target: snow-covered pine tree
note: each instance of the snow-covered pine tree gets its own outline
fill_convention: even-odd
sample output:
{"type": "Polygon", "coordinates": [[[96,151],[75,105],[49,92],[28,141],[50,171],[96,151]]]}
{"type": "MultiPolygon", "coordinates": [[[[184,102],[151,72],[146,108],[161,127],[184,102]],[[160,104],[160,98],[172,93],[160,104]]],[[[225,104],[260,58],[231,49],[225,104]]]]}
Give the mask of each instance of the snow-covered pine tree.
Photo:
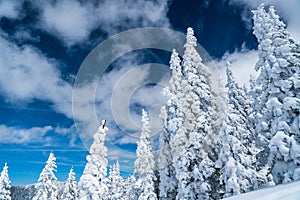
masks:
{"type": "Polygon", "coordinates": [[[118,161],[110,167],[109,177],[108,180],[109,198],[111,200],[125,200],[130,198],[126,195],[126,188],[124,188],[124,181],[121,175],[120,174],[120,166],[118,161]]]}
{"type": "Polygon", "coordinates": [[[259,138],[263,138],[266,144],[263,146],[269,154],[268,161],[274,180],[277,184],[289,182],[300,178],[300,142],[299,138],[300,132],[299,128],[300,86],[299,82],[300,76],[300,65],[299,44],[293,40],[285,29],[285,24],[280,19],[272,5],[266,13],[262,4],[254,13],[254,32],[259,42],[260,58],[257,64],[261,70],[260,75],[256,82],[258,86],[265,85],[260,95],[262,101],[259,122],[256,130],[259,135],[259,138]],[[269,25],[267,30],[261,31],[266,21],[269,25]],[[258,18],[259,13],[264,13],[263,17],[258,18]],[[268,81],[262,83],[263,78],[268,81]]]}
{"type": "Polygon", "coordinates": [[[58,191],[56,184],[57,179],[54,173],[55,171],[56,173],[57,166],[55,160],[56,162],[56,159],[53,153],[51,152],[49,156],[45,166],[40,174],[38,181],[38,182],[35,187],[36,187],[36,191],[37,191],[33,198],[33,200],[42,200],[57,199],[58,191]]]}
{"type": "Polygon", "coordinates": [[[78,193],[77,184],[75,176],[75,172],[73,170],[73,166],[70,170],[69,175],[68,173],[68,178],[64,186],[64,188],[63,192],[61,196],[61,199],[66,200],[77,200],[78,198],[78,193]]]}
{"type": "Polygon", "coordinates": [[[220,169],[220,197],[227,197],[250,191],[257,188],[260,183],[258,182],[267,182],[265,177],[260,177],[255,168],[256,157],[254,138],[247,123],[248,111],[247,111],[250,107],[250,101],[246,94],[244,89],[239,86],[233,78],[230,63],[227,63],[227,82],[226,86],[228,90],[227,101],[228,105],[227,112],[227,116],[224,122],[219,135],[220,149],[219,158],[216,163],[216,167],[220,169]],[[263,178],[265,181],[261,181],[263,178]]]}
{"type": "Polygon", "coordinates": [[[112,199],[110,198],[112,197],[114,188],[113,187],[113,182],[114,170],[114,166],[115,165],[109,167],[109,176],[107,181],[108,193],[108,199],[112,199]]]}
{"type": "Polygon", "coordinates": [[[202,62],[202,60],[196,49],[197,42],[192,28],[188,28],[186,38],[185,51],[183,57],[183,77],[180,83],[180,91],[175,93],[178,99],[177,103],[178,111],[180,118],[176,118],[178,122],[175,130],[176,132],[174,136],[171,140],[171,147],[172,153],[177,157],[173,157],[173,163],[176,173],[176,177],[179,183],[177,199],[206,199],[210,198],[211,186],[209,179],[214,171],[214,163],[208,155],[208,151],[212,149],[212,142],[210,138],[217,129],[212,122],[216,104],[215,106],[211,85],[210,74],[209,70],[202,62]]]}
{"type": "Polygon", "coordinates": [[[107,172],[107,166],[108,162],[106,158],[107,156],[107,149],[104,144],[106,133],[108,129],[105,125],[106,120],[103,120],[101,126],[99,126],[98,131],[94,135],[94,139],[93,143],[90,148],[89,155],[85,158],[87,159],[87,163],[84,169],[84,171],[80,179],[78,184],[79,194],[79,200],[90,200],[97,199],[102,200],[107,199],[108,193],[108,189],[105,183],[106,176],[107,172]]]}
{"type": "Polygon", "coordinates": [[[141,134],[140,139],[137,143],[137,151],[136,149],[137,158],[134,164],[134,173],[136,181],[134,186],[135,190],[135,198],[139,200],[156,200],[157,196],[155,193],[154,183],[157,179],[155,176],[154,169],[155,165],[155,161],[152,144],[151,145],[149,119],[146,111],[143,108],[142,113],[142,130],[141,134]]]}
{"type": "Polygon", "coordinates": [[[10,181],[8,173],[8,166],[6,162],[1,173],[0,180],[0,199],[3,200],[10,200],[11,198],[11,194],[10,190],[11,186],[10,185],[10,181]]]}
{"type": "Polygon", "coordinates": [[[134,186],[135,182],[135,178],[134,175],[132,175],[124,179],[123,183],[124,193],[123,192],[124,196],[124,200],[132,199],[136,199],[135,195],[134,186]]]}
{"type": "Polygon", "coordinates": [[[253,11],[253,18],[254,24],[253,29],[253,33],[256,37],[258,41],[259,59],[255,66],[256,71],[260,70],[260,73],[256,80],[252,80],[251,85],[251,92],[253,99],[253,112],[250,116],[254,130],[257,135],[257,146],[262,150],[258,155],[258,169],[266,165],[268,156],[270,151],[268,147],[269,142],[272,137],[269,128],[270,120],[270,116],[266,107],[266,102],[267,104],[270,89],[269,86],[270,77],[269,73],[271,70],[272,64],[271,59],[273,62],[274,58],[272,45],[272,23],[269,14],[265,11],[264,4],[261,4],[257,9],[253,11]]]}
{"type": "Polygon", "coordinates": [[[160,116],[163,121],[163,131],[161,131],[159,139],[159,171],[160,175],[159,190],[159,195],[160,199],[171,200],[176,199],[177,193],[178,182],[175,175],[175,169],[173,165],[173,158],[170,145],[171,137],[173,137],[180,126],[182,125],[183,119],[179,112],[178,107],[180,99],[180,96],[184,96],[181,90],[181,84],[182,76],[180,60],[178,54],[174,48],[170,61],[170,68],[172,72],[172,75],[169,82],[169,86],[166,86],[163,90],[163,94],[167,99],[167,105],[162,107],[160,116]],[[182,95],[178,94],[181,93],[182,95]]]}

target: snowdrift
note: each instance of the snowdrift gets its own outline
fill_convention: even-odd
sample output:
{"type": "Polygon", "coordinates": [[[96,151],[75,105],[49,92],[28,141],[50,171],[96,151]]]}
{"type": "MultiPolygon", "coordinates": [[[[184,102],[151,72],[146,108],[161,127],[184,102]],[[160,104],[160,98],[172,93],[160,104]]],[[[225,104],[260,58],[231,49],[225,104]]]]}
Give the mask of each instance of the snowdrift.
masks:
{"type": "Polygon", "coordinates": [[[267,188],[239,195],[228,198],[224,198],[227,200],[300,200],[300,181],[298,181],[293,183],[280,185],[269,188],[267,188]]]}

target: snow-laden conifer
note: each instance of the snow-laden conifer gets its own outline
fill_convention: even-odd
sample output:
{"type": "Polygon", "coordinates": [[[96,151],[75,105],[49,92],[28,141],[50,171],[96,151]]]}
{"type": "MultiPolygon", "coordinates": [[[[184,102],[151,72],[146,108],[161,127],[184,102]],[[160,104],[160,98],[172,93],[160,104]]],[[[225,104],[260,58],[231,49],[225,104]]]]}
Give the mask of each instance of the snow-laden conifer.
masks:
{"type": "Polygon", "coordinates": [[[248,97],[245,93],[244,89],[239,86],[235,81],[232,74],[230,63],[227,63],[227,82],[226,86],[228,90],[227,100],[228,106],[227,111],[227,115],[220,132],[220,149],[219,158],[216,163],[216,167],[220,169],[220,187],[219,192],[223,197],[227,197],[238,194],[248,192],[257,188],[261,182],[266,182],[266,177],[262,177],[257,173],[255,168],[256,158],[255,159],[256,154],[254,138],[247,122],[248,113],[247,111],[251,105],[248,97]]]}
{"type": "Polygon", "coordinates": [[[64,188],[63,192],[61,196],[61,199],[66,200],[77,200],[78,198],[78,193],[77,184],[75,176],[75,172],[73,170],[73,166],[68,173],[68,178],[65,184],[64,183],[64,188]]]}
{"type": "Polygon", "coordinates": [[[130,186],[129,188],[125,188],[124,180],[120,174],[120,166],[118,161],[110,167],[108,182],[109,195],[109,199],[112,200],[125,200],[129,198],[131,198],[126,195],[126,190],[129,189],[130,191],[130,186]]]}
{"type": "Polygon", "coordinates": [[[33,198],[33,200],[40,200],[57,199],[58,191],[56,184],[57,179],[54,173],[55,171],[56,173],[57,166],[55,160],[56,162],[56,159],[53,153],[51,152],[49,156],[45,166],[40,174],[38,181],[38,182],[35,187],[36,187],[36,191],[37,191],[33,198]]]}
{"type": "Polygon", "coordinates": [[[211,189],[211,183],[209,179],[212,175],[214,171],[214,163],[208,155],[208,153],[212,148],[213,143],[211,139],[213,131],[217,131],[216,125],[212,123],[214,114],[215,108],[214,97],[211,86],[211,79],[209,69],[202,62],[202,60],[196,49],[197,41],[192,28],[188,28],[187,32],[185,48],[182,65],[182,79],[179,84],[180,84],[179,91],[174,93],[175,95],[175,99],[177,99],[178,117],[175,118],[177,123],[175,127],[175,134],[171,141],[171,148],[173,155],[173,162],[178,182],[178,190],[177,199],[207,199],[210,197],[211,189]]]}
{"type": "Polygon", "coordinates": [[[106,182],[107,166],[108,162],[106,156],[107,158],[107,149],[104,144],[106,133],[108,129],[105,125],[106,120],[103,120],[97,131],[94,135],[94,140],[90,148],[89,155],[85,158],[87,159],[87,163],[84,169],[84,171],[80,179],[78,184],[79,194],[79,199],[86,200],[90,200],[97,199],[102,200],[107,199],[108,193],[108,189],[105,183],[106,182]]]}
{"type": "Polygon", "coordinates": [[[256,88],[260,88],[258,95],[260,101],[256,116],[258,120],[256,131],[258,135],[259,143],[265,153],[259,156],[262,158],[268,157],[268,165],[271,170],[275,183],[284,183],[299,179],[299,169],[300,161],[298,156],[300,152],[299,139],[299,123],[299,109],[300,105],[299,94],[299,79],[300,75],[299,68],[300,63],[299,58],[299,44],[293,40],[285,29],[285,24],[281,21],[272,5],[267,12],[262,4],[254,13],[254,33],[258,39],[259,43],[259,60],[257,65],[260,70],[260,74],[256,81],[256,88]]]}
{"type": "Polygon", "coordinates": [[[136,199],[142,200],[143,199],[149,199],[154,200],[158,198],[155,193],[154,182],[157,180],[154,173],[155,161],[153,149],[151,142],[150,135],[150,131],[149,119],[146,111],[142,109],[142,130],[141,134],[140,139],[137,143],[137,151],[136,149],[137,158],[134,164],[134,173],[136,181],[134,187],[135,187],[136,199]]]}
{"type": "Polygon", "coordinates": [[[169,85],[165,87],[163,91],[163,95],[167,98],[167,105],[162,107],[160,116],[163,121],[163,131],[161,131],[159,139],[159,171],[160,177],[159,188],[159,192],[160,199],[175,199],[177,194],[178,182],[175,175],[175,169],[173,165],[173,154],[171,151],[170,141],[172,136],[173,137],[178,129],[182,124],[183,120],[182,115],[179,111],[178,107],[180,104],[180,99],[183,95],[181,88],[181,84],[182,76],[180,60],[178,54],[174,48],[171,56],[170,63],[170,68],[172,72],[172,75],[169,82],[169,85]]]}
{"type": "Polygon", "coordinates": [[[11,183],[9,178],[8,171],[8,166],[6,162],[1,173],[0,178],[0,199],[3,200],[10,200],[11,198],[11,193],[10,191],[11,187],[10,183],[11,183]]]}

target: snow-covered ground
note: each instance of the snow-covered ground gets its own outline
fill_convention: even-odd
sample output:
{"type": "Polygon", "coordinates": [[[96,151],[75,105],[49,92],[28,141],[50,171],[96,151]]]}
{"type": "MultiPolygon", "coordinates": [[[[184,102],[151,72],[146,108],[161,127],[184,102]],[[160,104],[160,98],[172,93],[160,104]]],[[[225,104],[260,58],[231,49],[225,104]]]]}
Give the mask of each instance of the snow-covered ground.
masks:
{"type": "Polygon", "coordinates": [[[300,200],[300,181],[298,181],[293,183],[281,185],[269,188],[259,190],[240,195],[234,196],[235,197],[226,198],[226,200],[300,200]]]}

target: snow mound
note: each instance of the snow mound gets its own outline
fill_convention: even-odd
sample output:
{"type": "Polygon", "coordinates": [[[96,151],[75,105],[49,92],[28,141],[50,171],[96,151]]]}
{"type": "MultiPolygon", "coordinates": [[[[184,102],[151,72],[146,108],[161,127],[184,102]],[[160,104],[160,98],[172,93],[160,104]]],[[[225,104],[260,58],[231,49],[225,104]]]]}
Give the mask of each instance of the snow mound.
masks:
{"type": "Polygon", "coordinates": [[[262,189],[244,194],[235,196],[228,198],[224,198],[227,200],[300,200],[300,181],[298,181],[293,183],[280,185],[274,187],[262,189]]]}

